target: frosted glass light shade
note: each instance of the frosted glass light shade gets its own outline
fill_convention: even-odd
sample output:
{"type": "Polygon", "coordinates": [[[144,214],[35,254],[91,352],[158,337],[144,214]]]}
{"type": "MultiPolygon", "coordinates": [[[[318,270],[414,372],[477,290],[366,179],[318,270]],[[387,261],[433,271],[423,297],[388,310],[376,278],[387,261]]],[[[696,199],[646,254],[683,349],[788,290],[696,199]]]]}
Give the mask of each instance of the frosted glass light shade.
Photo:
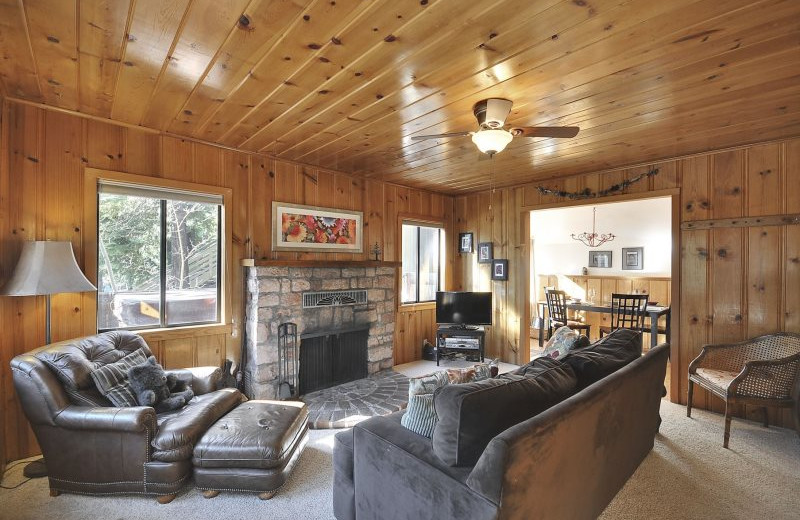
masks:
{"type": "Polygon", "coordinates": [[[492,155],[500,152],[504,150],[506,146],[510,143],[513,137],[511,133],[505,130],[499,129],[491,129],[487,130],[479,130],[472,135],[472,140],[481,152],[492,155]]]}
{"type": "Polygon", "coordinates": [[[0,294],[14,296],[45,295],[59,293],[71,293],[97,290],[95,286],[86,278],[78,266],[74,256],[71,243],[58,241],[30,241],[24,243],[20,258],[11,277],[1,290],[0,294]]]}

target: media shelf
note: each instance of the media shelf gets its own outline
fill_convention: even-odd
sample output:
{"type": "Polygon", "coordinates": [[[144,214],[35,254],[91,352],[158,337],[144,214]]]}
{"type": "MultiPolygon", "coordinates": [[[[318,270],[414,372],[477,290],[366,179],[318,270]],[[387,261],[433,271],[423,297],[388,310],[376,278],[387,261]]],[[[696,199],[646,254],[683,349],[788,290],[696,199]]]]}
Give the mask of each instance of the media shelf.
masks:
{"type": "Polygon", "coordinates": [[[441,358],[449,353],[478,354],[482,363],[484,360],[484,349],[485,331],[484,327],[461,328],[444,326],[439,326],[437,332],[435,354],[436,362],[438,367],[441,358]]]}

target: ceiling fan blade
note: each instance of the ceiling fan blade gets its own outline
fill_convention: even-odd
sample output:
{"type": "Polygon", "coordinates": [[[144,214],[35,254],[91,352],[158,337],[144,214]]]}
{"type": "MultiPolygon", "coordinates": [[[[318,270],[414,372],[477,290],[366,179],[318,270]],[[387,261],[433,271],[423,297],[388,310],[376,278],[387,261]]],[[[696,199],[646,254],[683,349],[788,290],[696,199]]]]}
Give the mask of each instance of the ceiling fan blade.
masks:
{"type": "Polygon", "coordinates": [[[505,124],[505,121],[511,110],[513,102],[509,100],[500,98],[490,98],[486,100],[486,113],[485,120],[487,123],[491,122],[495,122],[499,123],[499,129],[505,124]]]}
{"type": "Polygon", "coordinates": [[[509,130],[516,137],[539,137],[562,138],[571,138],[576,136],[580,130],[579,127],[516,127],[509,130]]]}
{"type": "Polygon", "coordinates": [[[411,139],[412,141],[416,141],[441,138],[458,137],[470,135],[472,132],[468,131],[466,132],[456,132],[450,133],[436,134],[417,136],[412,136],[411,139]]]}

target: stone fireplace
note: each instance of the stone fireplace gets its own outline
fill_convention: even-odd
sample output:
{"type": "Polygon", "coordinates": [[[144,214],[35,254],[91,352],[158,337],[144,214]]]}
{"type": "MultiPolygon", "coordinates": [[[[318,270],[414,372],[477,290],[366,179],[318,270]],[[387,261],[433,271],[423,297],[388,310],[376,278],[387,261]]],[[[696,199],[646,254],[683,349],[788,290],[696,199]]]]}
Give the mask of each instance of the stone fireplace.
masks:
{"type": "Polygon", "coordinates": [[[333,262],[322,267],[268,265],[248,267],[247,278],[246,319],[246,359],[244,365],[245,390],[248,397],[258,399],[274,399],[278,395],[279,367],[278,325],[285,322],[297,323],[298,338],[319,335],[339,330],[364,328],[368,329],[367,340],[366,372],[370,374],[392,366],[395,310],[396,269],[389,267],[370,267],[336,266],[333,262]],[[355,304],[347,304],[337,297],[327,299],[321,307],[304,308],[304,295],[307,304],[314,299],[313,293],[324,291],[343,291],[352,289],[366,290],[366,303],[361,297],[355,304]]]}

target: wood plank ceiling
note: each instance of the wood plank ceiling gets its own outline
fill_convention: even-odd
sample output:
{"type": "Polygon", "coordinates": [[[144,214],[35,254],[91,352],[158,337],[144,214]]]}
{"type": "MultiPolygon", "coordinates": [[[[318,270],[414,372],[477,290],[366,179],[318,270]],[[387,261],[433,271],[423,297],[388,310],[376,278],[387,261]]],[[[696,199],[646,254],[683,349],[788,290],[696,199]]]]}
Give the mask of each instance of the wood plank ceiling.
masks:
{"type": "Polygon", "coordinates": [[[221,144],[416,187],[454,194],[534,181],[800,134],[800,3],[796,0],[495,0],[37,0],[0,0],[0,88],[4,96],[33,101],[221,144]],[[468,137],[411,142],[412,135],[476,129],[471,105],[487,97],[507,97],[515,102],[508,122],[517,125],[575,125],[582,129],[574,139],[516,139],[491,161],[483,160],[468,137]]]}

